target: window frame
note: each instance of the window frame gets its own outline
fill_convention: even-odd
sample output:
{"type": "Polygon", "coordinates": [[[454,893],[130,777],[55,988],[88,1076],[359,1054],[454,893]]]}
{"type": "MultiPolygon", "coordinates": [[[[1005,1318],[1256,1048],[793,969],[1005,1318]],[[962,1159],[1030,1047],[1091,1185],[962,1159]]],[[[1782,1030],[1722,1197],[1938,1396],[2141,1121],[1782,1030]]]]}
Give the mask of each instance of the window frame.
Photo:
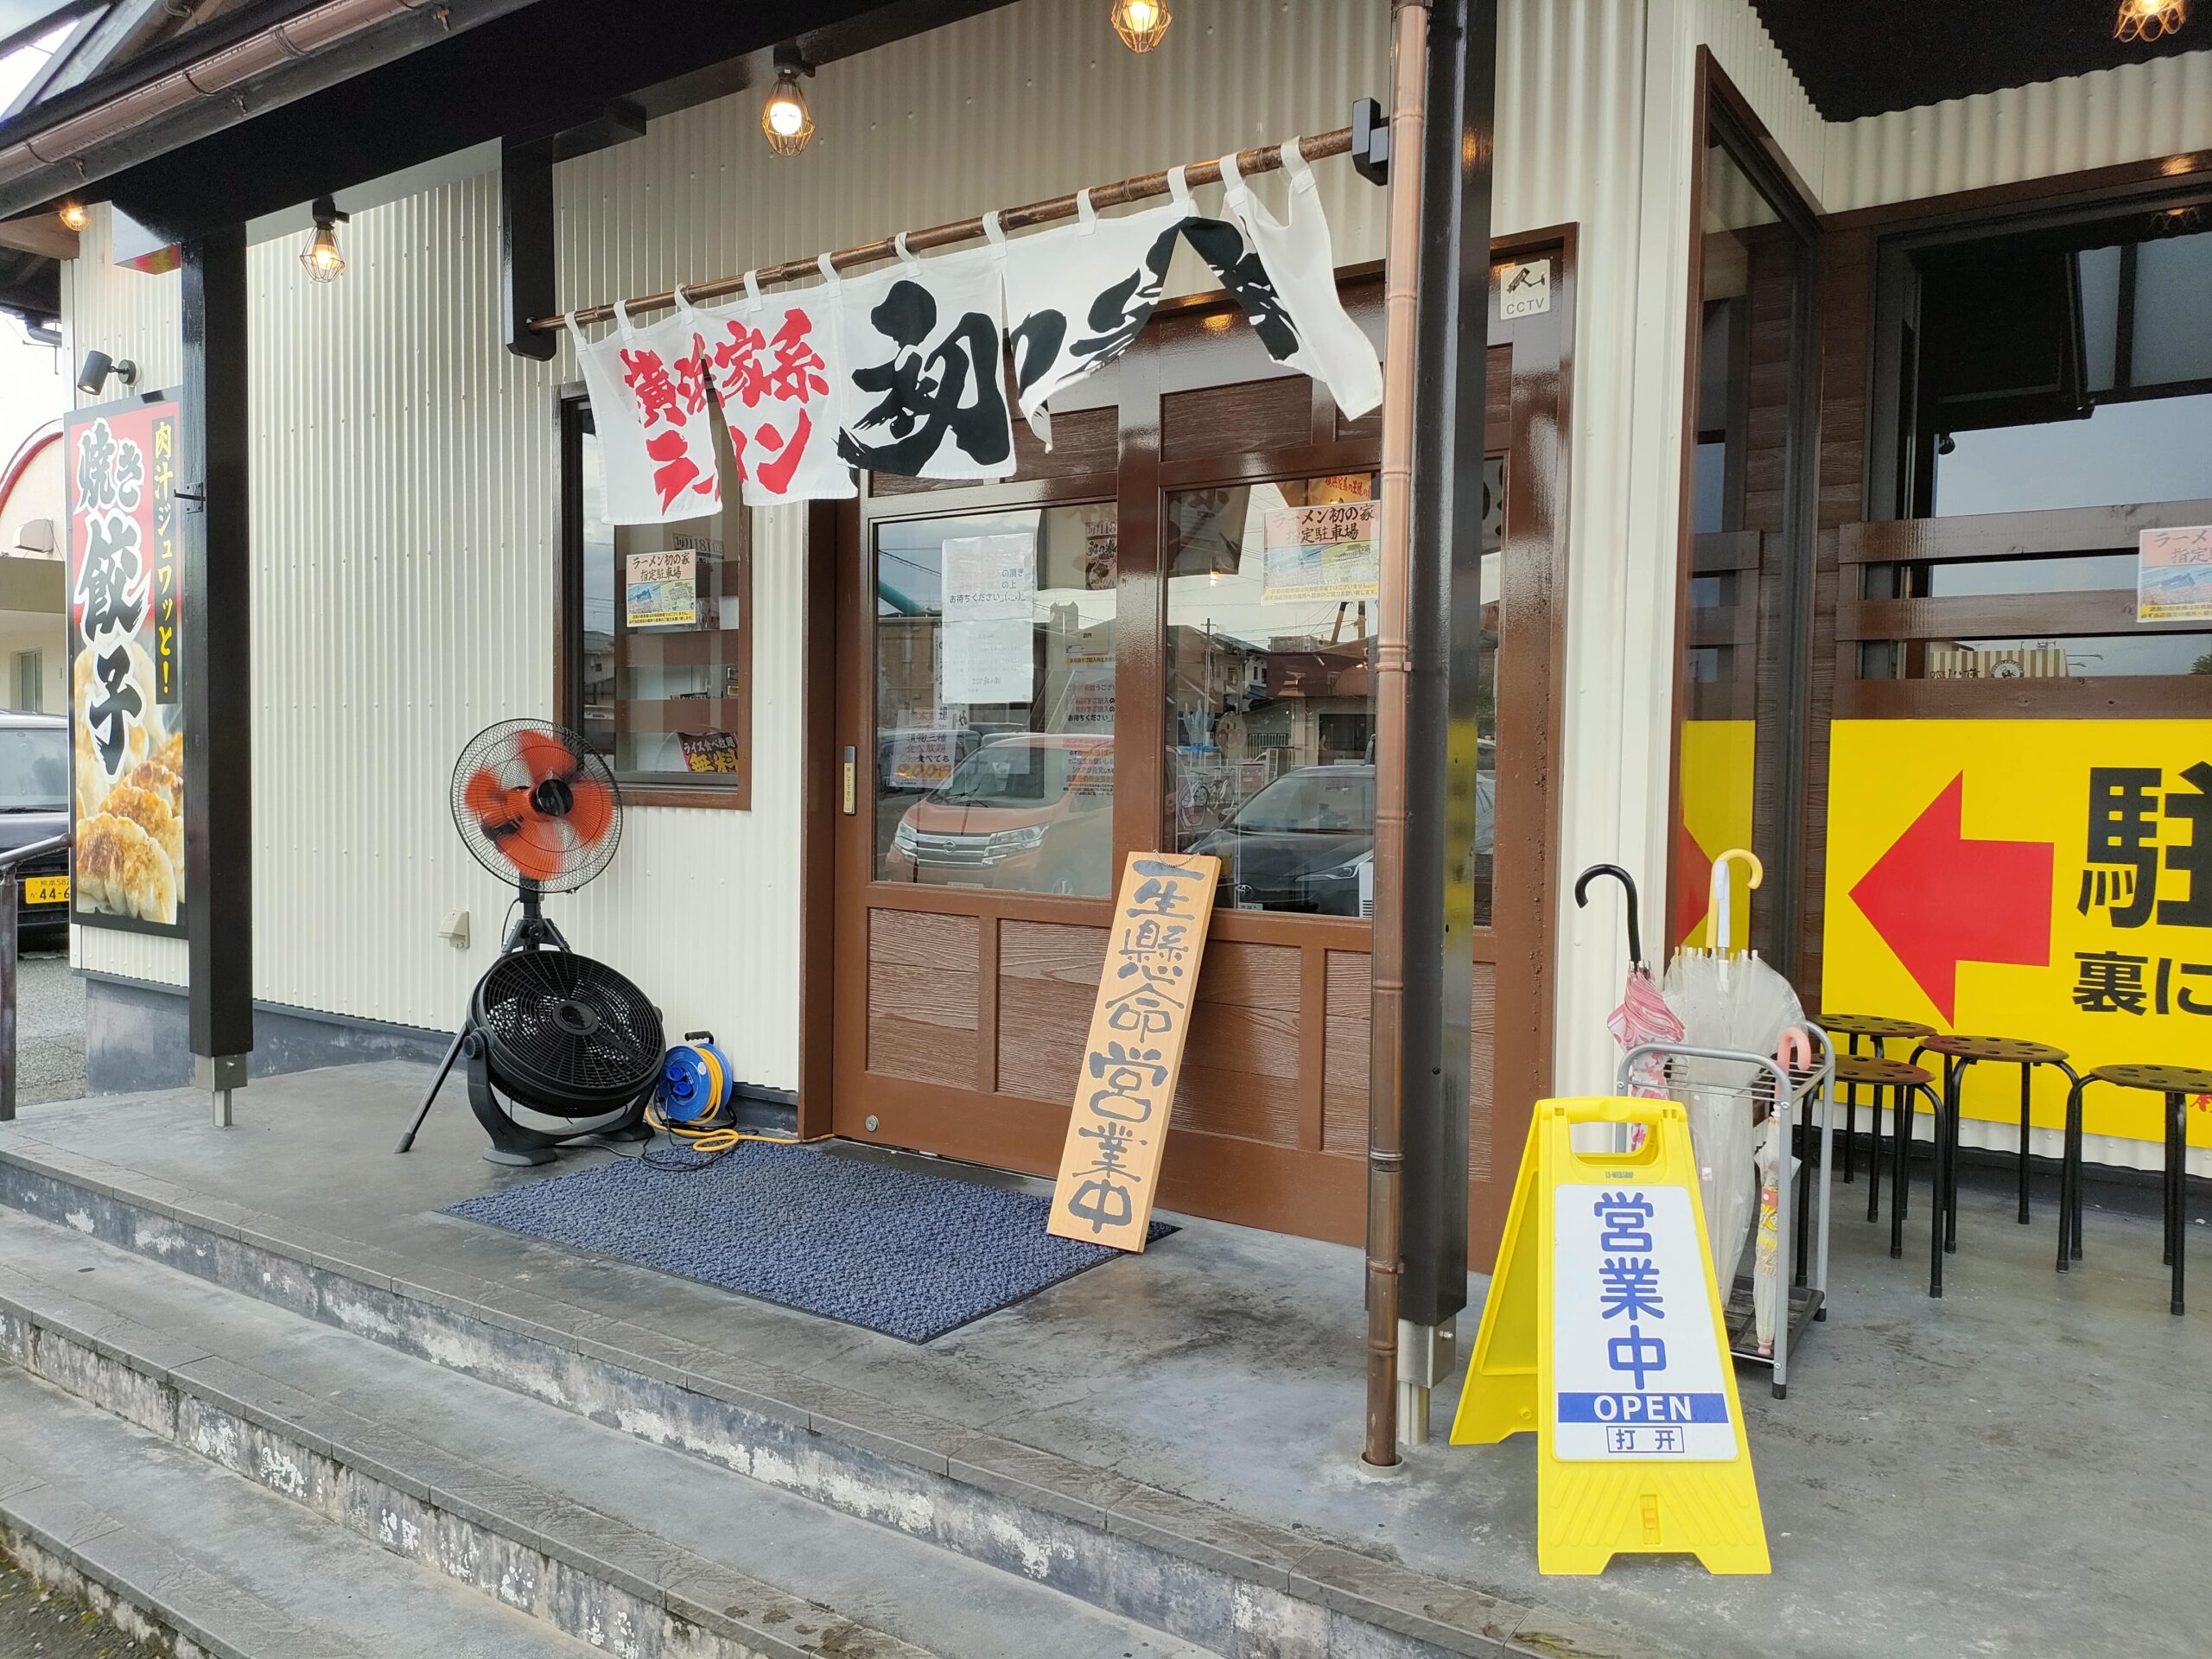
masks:
{"type": "MultiPolygon", "coordinates": [[[[1821,353],[1823,226],[1763,123],[1707,48],[1700,47],[1692,152],[1674,641],[1664,943],[1672,950],[1681,908],[1682,729],[1700,695],[1690,672],[1691,648],[1698,643],[1692,587],[1698,577],[1735,569],[1738,601],[1720,614],[1745,612],[1758,652],[1758,585],[1726,561],[1741,558],[1742,537],[1775,536],[1789,552],[1776,589],[1773,613],[1778,690],[1772,700],[1771,831],[1762,893],[1774,895],[1754,912],[1768,930],[1752,942],[1775,963],[1796,963],[1804,919],[1806,751],[1811,717],[1812,619],[1818,515],[1824,363],[1821,353]],[[1792,372],[1783,407],[1788,433],[1778,529],[1772,531],[1718,531],[1700,537],[1694,519],[1705,304],[1703,295],[1707,161],[1713,149],[1722,151],[1799,243],[1802,255],[1787,332],[1792,372]]],[[[1759,840],[1760,721],[1754,704],[1752,842],[1759,840]]],[[[1751,676],[1737,675],[1738,682],[1764,680],[1755,660],[1751,676]]]]}
{"type": "MultiPolygon", "coordinates": [[[[724,557],[737,560],[739,622],[728,647],[739,676],[737,694],[725,700],[738,704],[738,716],[729,723],[738,747],[739,768],[734,774],[696,774],[701,782],[678,781],[690,773],[618,772],[614,774],[625,805],[750,811],[754,761],[753,513],[734,493],[725,495],[721,519],[726,532],[734,523],[739,534],[724,536],[724,557]],[[718,775],[728,781],[705,781],[718,775]]],[[[582,470],[582,440],[593,414],[583,385],[574,382],[556,390],[561,522],[555,596],[554,717],[569,730],[582,732],[584,530],[582,470]]]]}

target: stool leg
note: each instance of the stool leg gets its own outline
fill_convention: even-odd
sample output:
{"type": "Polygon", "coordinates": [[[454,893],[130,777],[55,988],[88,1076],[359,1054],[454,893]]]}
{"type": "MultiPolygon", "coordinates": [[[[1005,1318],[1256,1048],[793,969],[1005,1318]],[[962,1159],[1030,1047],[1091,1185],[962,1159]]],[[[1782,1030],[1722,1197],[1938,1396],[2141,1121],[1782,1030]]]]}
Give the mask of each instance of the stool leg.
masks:
{"type": "Polygon", "coordinates": [[[1943,1294],[1943,1273],[1946,1248],[1946,1217],[1950,1206],[1947,1202],[1950,1141],[1944,1119],[1950,1103],[1946,1099],[1935,1100],[1934,1170],[1931,1215],[1931,1242],[1929,1297],[1939,1300],[1943,1294]]]}
{"type": "Polygon", "coordinates": [[[2032,1065],[2024,1063],[2020,1067],[2021,1081],[2018,1181],[2018,1224],[2030,1225],[2030,1153],[2032,1065]]]}
{"type": "Polygon", "coordinates": [[[1892,1087],[1891,1188],[1891,1233],[1890,1253],[1893,1260],[1903,1257],[1903,1227],[1905,1213],[1905,1195],[1907,1182],[1907,1154],[1910,1136],[1910,1096],[1903,1085],[1892,1087]]]}
{"type": "Polygon", "coordinates": [[[2056,1272],[2068,1273],[2075,1251],[2072,1236],[2079,1224],[2073,1199],[2080,1175],[2076,1151],[2076,1132],[2081,1116],[2084,1080],[2076,1077],[2069,1088],[2062,1135],[2062,1161],[2059,1211],[2060,1227],[2056,1272]]]}
{"type": "Polygon", "coordinates": [[[1959,1142],[1959,1122],[1961,1113],[1964,1076],[1970,1063],[1962,1060],[1947,1067],[1945,1112],[1939,1116],[1948,1120],[1948,1135],[1940,1166],[1944,1173],[1942,1190],[1939,1196],[1943,1229],[1943,1248],[1946,1253],[1956,1253],[1957,1176],[1959,1142]]]}
{"type": "Polygon", "coordinates": [[[2066,1236],[2075,1261],[2082,1261],[2082,1145],[2086,1138],[2081,1122],[2088,1113],[2088,1079],[2082,1079],[2082,1092],[2075,1102],[2075,1121],[2073,1124],[2073,1165],[2075,1168],[2075,1189],[2073,1192],[2073,1226],[2066,1236]]]}
{"type": "Polygon", "coordinates": [[[1878,1208],[1884,1171],[1882,1133],[1883,1090],[1878,1085],[1872,1088],[1870,1112],[1870,1133],[1869,1179],[1867,1201],[1867,1220],[1872,1224],[1878,1219],[1878,1208]]]}
{"type": "Polygon", "coordinates": [[[2171,1091],[2166,1096],[2168,1182],[2172,1194],[2171,1313],[2177,1316],[2184,1313],[2184,1274],[2186,1239],[2186,1096],[2171,1091]]]}
{"type": "MultiPolygon", "coordinates": [[[[1845,1099],[1846,1116],[1846,1130],[1843,1150],[1843,1180],[1847,1185],[1853,1182],[1855,1168],[1855,1125],[1856,1084],[1846,1085],[1845,1099]]],[[[1847,1039],[1847,1052],[1855,1057],[1859,1052],[1859,1037],[1854,1033],[1847,1039]]]]}
{"type": "Polygon", "coordinates": [[[2177,1255],[2180,1207],[2175,1167],[2173,1095],[2166,1096],[2164,1129],[2164,1239],[2163,1263],[2171,1266],[2177,1255]]]}

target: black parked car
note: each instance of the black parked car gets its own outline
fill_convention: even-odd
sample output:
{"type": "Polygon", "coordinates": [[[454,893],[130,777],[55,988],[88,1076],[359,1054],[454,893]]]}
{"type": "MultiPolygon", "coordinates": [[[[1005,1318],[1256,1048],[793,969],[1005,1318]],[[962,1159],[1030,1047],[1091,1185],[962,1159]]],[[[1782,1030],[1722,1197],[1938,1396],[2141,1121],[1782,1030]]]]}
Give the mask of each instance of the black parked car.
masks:
{"type": "MultiPolygon", "coordinates": [[[[0,849],[8,849],[67,833],[69,828],[70,754],[67,721],[59,715],[0,711],[0,849]]],[[[59,848],[19,866],[19,914],[24,931],[50,934],[67,925],[70,868],[66,848],[59,848]]]]}

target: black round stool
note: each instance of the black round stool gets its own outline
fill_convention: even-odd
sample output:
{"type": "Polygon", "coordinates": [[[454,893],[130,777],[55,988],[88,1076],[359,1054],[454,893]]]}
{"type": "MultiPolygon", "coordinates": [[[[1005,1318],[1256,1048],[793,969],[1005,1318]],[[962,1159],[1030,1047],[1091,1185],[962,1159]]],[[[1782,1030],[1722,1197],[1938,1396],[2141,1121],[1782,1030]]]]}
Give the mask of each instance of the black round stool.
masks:
{"type": "MultiPolygon", "coordinates": [[[[1841,1033],[1847,1039],[1847,1052],[1859,1054],[1861,1039],[1870,1042],[1873,1056],[1886,1057],[1885,1042],[1927,1038],[1935,1034],[1935,1028],[1919,1022],[1879,1015],[1835,1014],[1821,1015],[1816,1022],[1832,1034],[1841,1033]]],[[[1846,1117],[1841,1179],[1848,1185],[1855,1179],[1855,1122],[1857,1085],[1847,1086],[1844,1101],[1846,1117]]],[[[1878,1103],[1870,1165],[1878,1185],[1879,1156],[1879,1108],[1878,1103]]]]}
{"type": "Polygon", "coordinates": [[[2164,1098],[2164,1260],[2171,1268],[2170,1312],[2177,1316],[2184,1312],[2186,1150],[2186,1114],[2190,1096],[2212,1094],[2212,1069],[2152,1065],[2119,1064],[2095,1067],[2075,1079],[2069,1092],[2062,1171],[2061,1230],[2057,1269],[2067,1272],[2070,1259],[2081,1260],[2081,1203],[2082,1145],[2082,1101],[2090,1083],[2161,1094],[2164,1098]]]}
{"type": "MultiPolygon", "coordinates": [[[[1891,1092],[1893,1120],[1891,1173],[1892,1186],[1891,1257],[1903,1256],[1903,1229],[1906,1209],[1908,1155],[1912,1135],[1914,1096],[1925,1095],[1933,1114],[1936,1180],[1932,1222],[1930,1295],[1941,1297],[1944,1215],[1942,1152],[1945,1141],[1945,1103],[1933,1087],[1933,1074],[1919,1065],[1877,1055],[1847,1052],[1836,1057],[1837,1082],[1869,1087],[1873,1092],[1873,1135],[1878,1160],[1882,1090],[1891,1092]]],[[[1878,1160],[1870,1165],[1868,1221],[1878,1219],[1880,1183],[1878,1160]]]]}
{"type": "Polygon", "coordinates": [[[2018,1222],[2024,1225],[2030,1224],[2030,1151],[2031,1104],[2033,1070],[2041,1065],[2056,1068],[2072,1085],[2077,1079],[2066,1051],[2050,1045],[2006,1037],[1952,1034],[1929,1036],[1913,1052],[1916,1062],[1923,1052],[1938,1053],[1944,1060],[1944,1096],[1948,1105],[1950,1138],[1943,1151],[1946,1252],[1955,1251],[1959,1137],[1965,1073],[1974,1063],[2018,1065],[2020,1072],[2019,1120],[2020,1135],[2018,1164],[2018,1222]]]}

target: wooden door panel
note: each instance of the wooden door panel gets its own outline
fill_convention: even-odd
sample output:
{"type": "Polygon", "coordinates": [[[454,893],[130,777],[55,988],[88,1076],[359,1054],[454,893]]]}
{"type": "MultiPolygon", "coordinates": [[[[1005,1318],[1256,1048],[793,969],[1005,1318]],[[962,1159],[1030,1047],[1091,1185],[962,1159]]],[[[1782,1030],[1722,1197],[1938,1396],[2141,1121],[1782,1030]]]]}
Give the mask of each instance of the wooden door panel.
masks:
{"type": "Polygon", "coordinates": [[[1105,928],[1013,921],[999,923],[998,1005],[998,1091],[1067,1108],[1073,1103],[1081,1056],[1087,1039],[1108,935],[1105,928]]]}
{"type": "Polygon", "coordinates": [[[980,1010],[977,974],[979,918],[876,909],[868,914],[868,1070],[925,1083],[968,1082],[976,1077],[980,1010]]]}
{"type": "Polygon", "coordinates": [[[1329,951],[1326,969],[1323,1150],[1327,1153],[1364,1155],[1368,1134],[1371,1003],[1370,957],[1363,952],[1329,951]]]}

